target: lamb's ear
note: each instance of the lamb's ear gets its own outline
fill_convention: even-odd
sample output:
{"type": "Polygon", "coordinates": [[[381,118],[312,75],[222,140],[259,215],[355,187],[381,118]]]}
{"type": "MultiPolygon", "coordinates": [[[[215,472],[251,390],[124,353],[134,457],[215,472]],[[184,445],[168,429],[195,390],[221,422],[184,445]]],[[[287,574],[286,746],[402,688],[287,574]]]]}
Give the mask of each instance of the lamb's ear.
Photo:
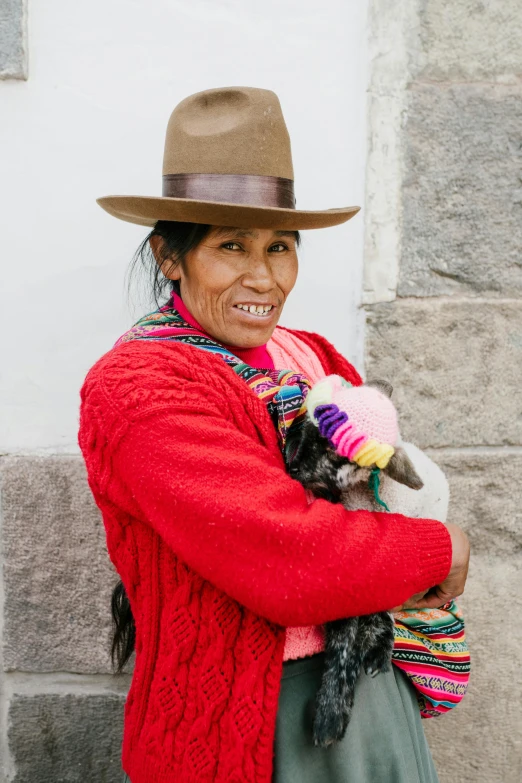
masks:
{"type": "Polygon", "coordinates": [[[389,398],[391,398],[393,390],[393,386],[388,381],[377,379],[379,380],[367,381],[364,385],[376,388],[385,395],[389,398]]]}
{"type": "Polygon", "coordinates": [[[424,486],[404,448],[398,447],[395,451],[388,464],[384,470],[390,478],[413,489],[418,490],[424,486]]]}
{"type": "Polygon", "coordinates": [[[317,441],[320,437],[317,426],[313,423],[307,415],[302,422],[294,422],[298,426],[291,425],[288,432],[285,453],[286,464],[289,469],[297,468],[302,460],[304,454],[311,450],[313,443],[317,441]]]}

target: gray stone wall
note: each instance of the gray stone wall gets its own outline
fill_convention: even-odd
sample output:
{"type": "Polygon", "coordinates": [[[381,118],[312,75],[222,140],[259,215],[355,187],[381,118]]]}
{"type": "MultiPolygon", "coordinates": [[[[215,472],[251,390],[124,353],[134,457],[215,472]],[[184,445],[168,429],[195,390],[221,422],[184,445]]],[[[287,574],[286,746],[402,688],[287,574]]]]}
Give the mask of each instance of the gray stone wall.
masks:
{"type": "Polygon", "coordinates": [[[0,7],[0,79],[27,79],[27,0],[1,0],[0,7]]]}
{"type": "Polygon", "coordinates": [[[388,378],[394,385],[405,437],[424,447],[448,475],[451,489],[450,519],[468,530],[473,548],[468,586],[461,600],[472,657],[472,672],[468,696],[452,713],[424,722],[442,783],[514,783],[522,780],[521,651],[522,490],[520,480],[522,465],[522,108],[522,7],[519,0],[374,0],[370,17],[372,55],[365,266],[366,376],[388,378]]]}
{"type": "Polygon", "coordinates": [[[101,517],[88,487],[82,457],[55,457],[5,456],[0,459],[2,574],[0,598],[2,623],[2,677],[0,695],[0,783],[72,783],[87,782],[122,783],[120,760],[124,702],[130,675],[112,676],[109,657],[110,617],[110,593],[118,578],[106,554],[105,533],[101,517]]]}

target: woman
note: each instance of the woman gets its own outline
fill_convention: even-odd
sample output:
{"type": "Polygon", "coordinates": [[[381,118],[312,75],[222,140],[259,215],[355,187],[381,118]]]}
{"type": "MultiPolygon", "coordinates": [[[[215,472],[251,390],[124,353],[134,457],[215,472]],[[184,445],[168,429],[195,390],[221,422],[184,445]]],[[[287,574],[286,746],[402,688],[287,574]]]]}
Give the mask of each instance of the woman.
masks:
{"type": "Polygon", "coordinates": [[[353,717],[343,741],[327,749],[313,747],[310,731],[314,696],[320,681],[324,641],[321,625],[331,620],[403,606],[438,607],[462,593],[470,554],[466,536],[457,526],[432,520],[415,521],[397,514],[354,512],[320,498],[309,504],[303,487],[287,475],[275,424],[256,383],[261,376],[269,390],[299,391],[299,375],[285,387],[275,385],[271,371],[289,368],[313,381],[325,374],[338,373],[354,384],[362,382],[356,371],[322,336],[276,326],[297,277],[298,230],[334,225],[350,219],[359,208],[304,212],[295,209],[290,142],[277,96],[272,91],[242,87],[208,90],[188,97],[175,108],[167,127],[162,198],[111,196],[98,201],[108,212],[124,220],[154,227],[140,250],[154,253],[156,290],[168,290],[168,304],[140,320],[90,370],[82,387],[79,441],[87,467],[89,483],[105,523],[109,554],[123,582],[113,604],[119,626],[115,641],[121,667],[135,646],[135,669],[125,708],[123,767],[132,783],[314,781],[431,783],[437,779],[423,733],[414,689],[398,669],[373,679],[363,675],[359,680],[353,717]]]}

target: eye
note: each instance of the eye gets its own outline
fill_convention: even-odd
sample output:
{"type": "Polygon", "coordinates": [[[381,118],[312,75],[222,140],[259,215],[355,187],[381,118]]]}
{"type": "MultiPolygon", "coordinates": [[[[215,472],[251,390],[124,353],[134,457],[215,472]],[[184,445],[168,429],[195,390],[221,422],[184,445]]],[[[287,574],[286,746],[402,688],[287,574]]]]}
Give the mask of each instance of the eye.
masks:
{"type": "MultiPolygon", "coordinates": [[[[276,247],[279,247],[283,249],[283,250],[287,250],[289,248],[283,243],[276,243],[276,245],[271,246],[270,250],[272,250],[276,247]]],[[[275,252],[284,252],[281,250],[279,250],[275,252]]]]}
{"type": "Polygon", "coordinates": [[[225,247],[225,248],[229,249],[229,246],[233,246],[240,247],[240,246],[238,243],[230,241],[222,244],[221,247],[225,247]]]}

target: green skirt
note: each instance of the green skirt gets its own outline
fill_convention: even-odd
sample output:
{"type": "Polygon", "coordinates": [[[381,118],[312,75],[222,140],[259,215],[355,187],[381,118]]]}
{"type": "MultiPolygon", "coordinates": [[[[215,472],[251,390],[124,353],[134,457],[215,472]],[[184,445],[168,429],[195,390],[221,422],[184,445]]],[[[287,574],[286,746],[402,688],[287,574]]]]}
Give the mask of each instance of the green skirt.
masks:
{"type": "MultiPolygon", "coordinates": [[[[391,671],[372,678],[362,673],[356,685],[355,702],[351,720],[344,738],[337,744],[323,749],[314,746],[312,736],[313,708],[324,665],[324,652],[303,658],[284,662],[275,729],[273,783],[439,783],[429,748],[424,733],[414,690],[403,673],[394,666],[391,671]]],[[[130,779],[124,775],[124,783],[130,779]]]]}
{"type": "Polygon", "coordinates": [[[273,783],[438,783],[438,778],[424,732],[414,689],[404,674],[394,666],[389,673],[382,673],[373,678],[362,673],[356,685],[355,702],[351,720],[344,738],[336,744],[327,748],[314,747],[312,736],[313,709],[324,666],[324,652],[304,658],[284,662],[276,723],[273,783]]]}

